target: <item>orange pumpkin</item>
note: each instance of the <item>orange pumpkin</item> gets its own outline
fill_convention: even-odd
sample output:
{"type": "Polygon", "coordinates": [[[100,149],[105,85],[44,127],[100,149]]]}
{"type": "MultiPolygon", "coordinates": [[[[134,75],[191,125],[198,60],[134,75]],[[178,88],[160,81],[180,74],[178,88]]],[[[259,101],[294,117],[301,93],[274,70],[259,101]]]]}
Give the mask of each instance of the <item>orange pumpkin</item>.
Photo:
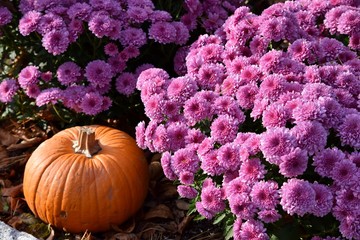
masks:
{"type": "Polygon", "coordinates": [[[149,178],[148,166],[143,151],[138,148],[134,139],[127,134],[112,128],[101,126],[88,126],[86,127],[75,127],[63,130],[44,142],[33,152],[26,165],[24,175],[23,188],[26,201],[29,207],[34,214],[45,222],[69,232],[77,233],[86,231],[95,232],[108,230],[113,225],[121,224],[138,211],[147,195],[149,178]]]}

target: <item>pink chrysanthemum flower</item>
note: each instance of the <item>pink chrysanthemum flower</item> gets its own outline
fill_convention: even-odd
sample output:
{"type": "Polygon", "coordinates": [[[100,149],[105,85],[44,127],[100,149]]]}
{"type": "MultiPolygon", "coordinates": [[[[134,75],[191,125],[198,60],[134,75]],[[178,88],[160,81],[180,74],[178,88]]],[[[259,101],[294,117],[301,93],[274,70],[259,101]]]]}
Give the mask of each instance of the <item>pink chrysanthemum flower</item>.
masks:
{"type": "Polygon", "coordinates": [[[123,73],[119,75],[116,79],[116,89],[118,92],[127,96],[129,96],[134,93],[136,86],[136,79],[134,74],[127,72],[123,72],[123,73]]]}
{"type": "Polygon", "coordinates": [[[174,43],[179,45],[183,45],[187,43],[190,37],[190,34],[188,28],[181,22],[171,22],[176,31],[176,38],[174,42],[174,43]]]}
{"type": "Polygon", "coordinates": [[[184,116],[187,120],[190,126],[194,125],[198,122],[207,118],[211,118],[213,114],[213,110],[210,103],[203,98],[199,98],[199,94],[195,94],[194,96],[185,101],[184,108],[184,116]]]}
{"type": "Polygon", "coordinates": [[[273,209],[265,209],[258,212],[258,216],[259,220],[260,220],[265,223],[273,223],[277,221],[282,217],[277,210],[273,209]]]}
{"type": "Polygon", "coordinates": [[[36,105],[40,107],[46,104],[54,104],[56,103],[61,99],[62,95],[62,90],[58,88],[50,88],[43,90],[36,98],[36,105]]]}
{"type": "Polygon", "coordinates": [[[245,121],[245,117],[244,113],[240,110],[238,105],[235,99],[231,97],[227,96],[219,96],[214,102],[214,108],[215,114],[220,115],[226,114],[230,116],[236,118],[239,123],[240,124],[244,122],[245,121]]]}
{"type": "Polygon", "coordinates": [[[149,9],[143,8],[144,7],[134,6],[129,6],[126,12],[128,17],[129,17],[129,21],[131,21],[135,23],[142,23],[148,20],[150,12],[149,9]]]}
{"type": "Polygon", "coordinates": [[[224,185],[225,192],[226,198],[229,198],[234,195],[240,195],[244,194],[245,195],[249,195],[251,190],[251,187],[245,182],[244,182],[242,178],[237,176],[232,179],[225,184],[224,185]]]}
{"type": "Polygon", "coordinates": [[[304,173],[307,168],[308,159],[307,152],[299,148],[294,148],[296,149],[291,150],[288,154],[281,156],[281,161],[279,165],[279,172],[286,177],[295,177],[304,173]]]}
{"type": "Polygon", "coordinates": [[[162,124],[155,129],[154,136],[152,140],[152,144],[156,152],[165,152],[169,150],[169,146],[170,144],[168,140],[166,127],[162,124]]]}
{"type": "Polygon", "coordinates": [[[216,214],[216,213],[206,210],[205,207],[204,207],[202,202],[196,202],[195,205],[196,209],[200,215],[201,215],[207,219],[212,219],[216,214]]]}
{"type": "Polygon", "coordinates": [[[261,135],[260,144],[260,149],[264,155],[264,156],[268,162],[276,164],[280,164],[280,157],[289,153],[291,149],[295,146],[295,140],[294,136],[290,134],[289,130],[286,128],[280,128],[274,127],[276,128],[270,128],[265,132],[261,135]]]}
{"type": "Polygon", "coordinates": [[[59,81],[62,85],[68,86],[75,83],[81,79],[82,75],[81,69],[76,63],[72,62],[65,62],[58,67],[57,72],[57,77],[59,81]]]}
{"type": "Polygon", "coordinates": [[[174,180],[178,179],[178,177],[175,172],[172,166],[172,157],[170,153],[168,152],[164,152],[162,155],[160,160],[163,171],[165,176],[170,180],[174,180]]]}
{"type": "Polygon", "coordinates": [[[241,229],[239,233],[239,238],[235,240],[247,239],[250,240],[269,240],[269,236],[266,233],[266,229],[263,224],[262,222],[253,219],[249,219],[251,220],[248,220],[242,224],[241,229]]]}
{"type": "Polygon", "coordinates": [[[222,45],[213,43],[212,44],[208,44],[199,48],[199,54],[202,58],[205,64],[206,63],[215,63],[222,60],[222,54],[224,50],[224,48],[222,45]]]}
{"type": "Polygon", "coordinates": [[[331,172],[331,176],[334,180],[337,183],[343,185],[343,186],[348,185],[350,186],[354,184],[354,182],[358,180],[358,175],[357,177],[358,169],[355,163],[346,159],[346,160],[337,161],[334,166],[334,167],[331,172]]]}
{"type": "Polygon", "coordinates": [[[152,121],[161,122],[163,119],[162,110],[164,102],[164,94],[154,94],[149,97],[145,103],[144,101],[144,108],[146,114],[152,121]]]}
{"type": "Polygon", "coordinates": [[[37,30],[40,34],[44,36],[47,33],[53,31],[61,31],[64,29],[66,29],[66,25],[63,18],[55,13],[50,12],[41,16],[39,20],[37,30]]]}
{"type": "Polygon", "coordinates": [[[340,150],[336,148],[326,148],[319,152],[319,153],[315,154],[314,159],[313,165],[315,166],[315,171],[321,176],[326,177],[330,177],[333,169],[336,163],[343,160],[345,158],[345,154],[340,150]]]}
{"type": "Polygon", "coordinates": [[[176,28],[169,22],[154,22],[150,27],[148,31],[149,37],[151,39],[162,44],[166,44],[171,43],[176,41],[176,36],[177,36],[176,32],[176,28]]]}
{"type": "Polygon", "coordinates": [[[38,23],[41,17],[41,13],[36,11],[29,11],[20,19],[19,24],[19,31],[23,36],[27,36],[28,35],[32,32],[36,31],[38,23]]]}
{"type": "Polygon", "coordinates": [[[245,109],[249,109],[253,108],[255,99],[259,91],[259,88],[254,84],[246,84],[248,85],[241,86],[237,89],[236,96],[237,103],[238,103],[241,108],[245,109]]]}
{"type": "Polygon", "coordinates": [[[338,132],[343,145],[350,145],[350,146],[355,148],[356,149],[360,149],[360,114],[352,113],[354,114],[349,114],[345,116],[344,122],[338,128],[338,132]]]}
{"type": "Polygon", "coordinates": [[[88,63],[85,69],[85,76],[92,86],[99,87],[105,86],[110,83],[111,80],[113,76],[113,74],[111,70],[111,66],[109,64],[102,60],[95,60],[88,63]]]}
{"type": "Polygon", "coordinates": [[[14,79],[4,79],[0,84],[0,101],[4,103],[7,103],[11,102],[19,87],[16,80],[14,79]]]}
{"type": "Polygon", "coordinates": [[[12,18],[13,17],[11,12],[10,12],[8,8],[4,7],[0,7],[0,26],[3,26],[11,22],[12,18]]]}
{"type": "Polygon", "coordinates": [[[111,42],[109,43],[104,46],[104,50],[105,54],[107,54],[109,56],[114,56],[119,53],[117,45],[114,43],[111,42]]]}
{"type": "Polygon", "coordinates": [[[283,185],[280,190],[280,194],[281,198],[280,203],[282,207],[288,214],[292,215],[296,214],[302,216],[307,213],[309,213],[316,203],[315,198],[316,194],[310,183],[304,180],[292,178],[287,181],[283,185]]]}
{"type": "Polygon", "coordinates": [[[217,142],[221,144],[224,144],[233,141],[235,138],[237,133],[239,122],[237,119],[226,114],[227,115],[221,115],[216,118],[212,123],[210,127],[211,133],[210,133],[212,138],[217,142]]]}
{"type": "Polygon", "coordinates": [[[67,49],[70,43],[69,37],[69,33],[67,29],[64,28],[60,30],[54,30],[45,33],[42,39],[42,44],[46,50],[50,53],[54,55],[58,55],[64,53],[67,49]]]}
{"type": "Polygon", "coordinates": [[[240,86],[241,85],[239,76],[234,75],[228,75],[224,80],[221,85],[221,93],[226,96],[234,96],[237,90],[240,86]]]}
{"type": "Polygon", "coordinates": [[[224,167],[223,166],[218,157],[218,150],[217,150],[213,149],[215,150],[210,150],[200,156],[201,162],[201,166],[200,166],[203,171],[211,176],[215,176],[223,174],[225,171],[224,167]]]}
{"type": "Polygon", "coordinates": [[[188,76],[182,76],[184,77],[179,77],[171,79],[171,83],[168,86],[167,91],[167,95],[169,99],[174,100],[180,103],[184,102],[185,100],[194,95],[198,88],[196,82],[192,77],[188,76]]]}
{"type": "Polygon", "coordinates": [[[199,166],[200,160],[196,153],[194,149],[190,147],[186,147],[188,148],[183,148],[178,150],[174,153],[172,161],[172,165],[174,169],[174,171],[178,176],[182,172],[186,171],[194,173],[198,170],[199,166]]]}
{"type": "Polygon", "coordinates": [[[111,29],[112,20],[110,16],[101,12],[93,12],[90,17],[88,24],[88,27],[89,29],[96,37],[101,38],[105,36],[108,36],[111,29]]]}
{"type": "Polygon", "coordinates": [[[228,143],[223,145],[217,150],[217,157],[220,164],[226,171],[239,169],[241,163],[237,144],[229,143],[228,143]]]}
{"type": "Polygon", "coordinates": [[[218,188],[212,182],[203,187],[201,193],[201,202],[205,209],[211,212],[216,213],[220,212],[220,211],[224,210],[225,206],[225,203],[223,199],[223,193],[222,189],[218,188]]]}
{"type": "Polygon", "coordinates": [[[91,92],[89,93],[85,93],[85,94],[80,105],[80,107],[85,114],[91,115],[95,115],[103,111],[103,102],[104,98],[99,93],[91,92]]]}
{"type": "Polygon", "coordinates": [[[142,149],[144,149],[146,148],[145,137],[145,132],[146,126],[145,128],[145,123],[146,122],[142,121],[138,123],[138,124],[135,128],[135,137],[137,145],[142,149]]]}
{"type": "Polygon", "coordinates": [[[170,149],[174,152],[181,148],[185,147],[185,139],[188,133],[189,129],[187,125],[181,122],[172,122],[168,125],[167,129],[169,140],[171,144],[170,145],[170,149]]]}
{"type": "Polygon", "coordinates": [[[239,172],[239,177],[244,178],[242,179],[250,184],[251,184],[256,181],[263,179],[267,171],[264,166],[261,162],[259,158],[251,158],[244,161],[243,161],[240,167],[239,172]]]}
{"type": "Polygon", "coordinates": [[[311,213],[318,217],[322,217],[328,214],[331,210],[333,206],[333,195],[330,189],[325,185],[317,183],[313,183],[312,186],[315,192],[315,204],[311,210],[311,213]]]}
{"type": "Polygon", "coordinates": [[[84,2],[76,2],[68,8],[67,13],[70,18],[73,19],[78,18],[76,19],[85,20],[83,21],[88,20],[88,16],[89,17],[92,10],[92,8],[88,3],[84,2]]]}
{"type": "Polygon", "coordinates": [[[22,88],[26,88],[31,85],[37,84],[39,80],[40,74],[40,72],[37,66],[27,66],[21,70],[18,77],[18,81],[20,85],[22,88]]]}
{"type": "Polygon", "coordinates": [[[279,198],[278,185],[276,182],[272,181],[257,181],[259,182],[255,182],[250,193],[250,196],[252,201],[258,209],[264,210],[267,209],[267,210],[274,209],[279,203],[279,198]]]}
{"type": "Polygon", "coordinates": [[[199,71],[197,77],[197,82],[198,86],[204,89],[213,90],[214,90],[216,86],[221,84],[225,78],[225,69],[223,65],[219,64],[211,63],[207,63],[209,64],[203,64],[199,69],[199,71]]]}
{"type": "Polygon", "coordinates": [[[338,20],[338,24],[337,29],[339,33],[344,34],[351,34],[354,32],[359,32],[360,28],[360,12],[357,8],[357,10],[353,9],[349,9],[342,14],[341,15],[338,20]]]}
{"type": "Polygon", "coordinates": [[[234,195],[231,195],[228,199],[230,209],[233,214],[238,218],[245,219],[243,220],[248,220],[254,218],[256,211],[255,205],[254,204],[251,200],[249,196],[245,194],[239,194],[234,195]]]}
{"type": "Polygon", "coordinates": [[[300,122],[296,124],[296,126],[291,129],[291,133],[296,137],[296,140],[299,146],[300,147],[305,150],[311,155],[312,155],[324,149],[326,145],[327,141],[328,132],[319,122],[315,121],[303,121],[305,122],[300,122]]]}
{"type": "Polygon", "coordinates": [[[285,127],[286,123],[289,118],[289,115],[286,108],[285,108],[283,104],[277,104],[276,103],[269,105],[264,111],[262,117],[262,122],[263,126],[267,128],[272,127],[285,127]]]}
{"type": "Polygon", "coordinates": [[[140,47],[146,44],[147,41],[146,34],[142,29],[131,27],[129,27],[121,31],[120,36],[120,40],[119,38],[120,43],[124,46],[133,46],[140,47]]]}
{"type": "Polygon", "coordinates": [[[25,88],[24,87],[25,92],[28,97],[36,99],[37,97],[41,92],[41,91],[40,87],[36,84],[32,84],[30,85],[25,88]]]}
{"type": "Polygon", "coordinates": [[[181,185],[177,186],[177,192],[178,192],[180,197],[184,198],[193,199],[197,196],[198,193],[197,190],[190,186],[184,185],[181,185]]]}
{"type": "Polygon", "coordinates": [[[360,215],[355,215],[357,216],[350,216],[342,220],[340,223],[339,229],[342,235],[348,239],[360,239],[360,215]]]}

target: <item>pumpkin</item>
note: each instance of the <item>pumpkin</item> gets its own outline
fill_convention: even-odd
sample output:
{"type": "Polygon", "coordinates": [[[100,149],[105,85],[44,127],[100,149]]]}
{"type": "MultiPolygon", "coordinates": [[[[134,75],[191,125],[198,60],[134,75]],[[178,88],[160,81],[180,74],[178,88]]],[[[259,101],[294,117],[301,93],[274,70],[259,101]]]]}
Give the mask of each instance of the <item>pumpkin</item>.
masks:
{"type": "Polygon", "coordinates": [[[77,233],[88,231],[92,232],[105,231],[109,229],[114,225],[118,225],[124,222],[138,211],[146,198],[148,190],[149,176],[148,165],[143,152],[136,144],[135,140],[126,133],[109,127],[91,125],[93,126],[75,127],[69,128],[59,132],[39,145],[31,155],[25,167],[23,183],[24,197],[29,207],[34,214],[43,221],[68,232],[77,233]]]}

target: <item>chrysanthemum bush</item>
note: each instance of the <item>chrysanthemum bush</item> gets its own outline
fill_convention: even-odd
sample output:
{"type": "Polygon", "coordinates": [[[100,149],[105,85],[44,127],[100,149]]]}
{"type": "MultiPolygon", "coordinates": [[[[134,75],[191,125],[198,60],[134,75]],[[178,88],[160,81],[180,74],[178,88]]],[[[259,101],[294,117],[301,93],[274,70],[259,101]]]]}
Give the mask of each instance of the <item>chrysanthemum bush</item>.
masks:
{"type": "Polygon", "coordinates": [[[83,1],[71,0],[63,1],[41,0],[37,1],[22,0],[18,1],[5,1],[0,10],[0,24],[5,55],[9,54],[10,66],[1,73],[0,101],[10,106],[24,104],[25,100],[33,105],[33,109],[59,105],[58,112],[67,108],[71,112],[94,116],[109,110],[112,105],[116,104],[116,111],[121,111],[121,104],[124,108],[134,105],[138,106],[140,101],[134,96],[137,77],[142,70],[156,65],[164,67],[173,61],[172,57],[179,46],[185,45],[190,40],[190,34],[199,31],[214,31],[210,26],[221,25],[229,15],[240,5],[242,1],[162,1],[140,0],[136,1],[92,0],[83,1]],[[204,22],[215,22],[210,24],[204,22]]]}
{"type": "Polygon", "coordinates": [[[212,219],[217,223],[223,223],[227,238],[241,239],[360,239],[360,194],[359,190],[360,170],[360,69],[359,50],[360,14],[359,1],[343,0],[319,1],[299,0],[272,5],[259,15],[253,14],[248,7],[239,7],[213,35],[201,35],[198,40],[178,56],[178,69],[186,73],[182,76],[172,77],[162,68],[150,68],[140,73],[137,83],[149,122],[140,122],[136,128],[137,144],[144,149],[162,153],[161,163],[166,177],[177,182],[179,195],[193,201],[193,212],[198,212],[203,218],[212,219]]]}

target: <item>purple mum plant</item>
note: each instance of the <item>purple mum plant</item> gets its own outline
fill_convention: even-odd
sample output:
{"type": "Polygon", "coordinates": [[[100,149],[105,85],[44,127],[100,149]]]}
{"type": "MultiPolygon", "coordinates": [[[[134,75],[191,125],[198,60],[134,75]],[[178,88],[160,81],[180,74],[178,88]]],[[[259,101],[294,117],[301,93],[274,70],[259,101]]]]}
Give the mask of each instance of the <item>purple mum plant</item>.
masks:
{"type": "MultiPolygon", "coordinates": [[[[360,42],[352,40],[358,33],[358,14],[360,10],[359,1],[314,1],[300,0],[275,4],[263,11],[261,15],[253,14],[248,7],[239,7],[213,35],[202,35],[190,47],[182,48],[176,59],[178,73],[184,73],[179,77],[171,77],[164,69],[150,67],[139,75],[136,87],[141,91],[141,98],[150,123],[140,122],[136,129],[137,141],[141,148],[162,153],[161,161],[165,174],[169,179],[177,181],[180,196],[192,199],[196,211],[203,217],[230,225],[228,235],[238,239],[268,239],[280,235],[279,230],[291,222],[307,229],[314,239],[360,239],[358,183],[359,179],[360,121],[359,96],[360,92],[360,63],[357,50],[360,42]],[[307,227],[317,225],[317,221],[325,221],[329,226],[320,226],[321,232],[307,227]],[[323,233],[336,235],[331,237],[323,233]]],[[[187,4],[193,4],[189,11],[202,12],[199,2],[189,0],[187,4]]],[[[298,239],[301,235],[291,237],[298,239]]]]}

